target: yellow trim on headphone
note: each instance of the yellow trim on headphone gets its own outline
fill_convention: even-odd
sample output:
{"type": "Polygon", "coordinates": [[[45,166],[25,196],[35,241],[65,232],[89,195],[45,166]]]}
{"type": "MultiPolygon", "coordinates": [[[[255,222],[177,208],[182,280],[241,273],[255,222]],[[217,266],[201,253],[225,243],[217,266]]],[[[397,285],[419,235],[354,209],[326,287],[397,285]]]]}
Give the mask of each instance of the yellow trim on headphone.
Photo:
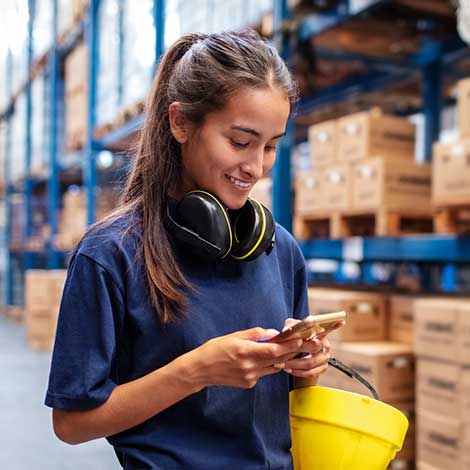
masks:
{"type": "Polygon", "coordinates": [[[244,255],[237,257],[232,255],[232,257],[238,260],[242,260],[247,258],[257,249],[261,242],[264,236],[266,229],[266,218],[264,210],[262,206],[256,199],[250,198],[254,203],[258,205],[261,212],[262,224],[260,235],[257,241],[250,251],[244,255]]]}
{"type": "Polygon", "coordinates": [[[230,242],[229,247],[227,251],[222,257],[222,259],[226,257],[230,252],[232,248],[232,231],[230,222],[227,213],[225,209],[220,202],[215,196],[210,193],[203,190],[193,190],[188,193],[188,194],[195,193],[202,193],[207,195],[214,199],[221,209],[224,216],[226,220],[229,231],[230,242]]]}

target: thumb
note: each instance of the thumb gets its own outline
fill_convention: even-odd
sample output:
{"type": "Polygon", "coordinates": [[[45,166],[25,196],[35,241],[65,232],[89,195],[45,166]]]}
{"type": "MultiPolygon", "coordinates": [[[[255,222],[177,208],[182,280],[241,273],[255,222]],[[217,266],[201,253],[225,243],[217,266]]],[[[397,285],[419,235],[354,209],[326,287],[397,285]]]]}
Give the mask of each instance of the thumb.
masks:
{"type": "Polygon", "coordinates": [[[256,341],[262,342],[263,341],[267,341],[279,333],[276,329],[266,329],[259,327],[249,329],[245,330],[234,333],[234,337],[235,336],[241,339],[256,341]]]}

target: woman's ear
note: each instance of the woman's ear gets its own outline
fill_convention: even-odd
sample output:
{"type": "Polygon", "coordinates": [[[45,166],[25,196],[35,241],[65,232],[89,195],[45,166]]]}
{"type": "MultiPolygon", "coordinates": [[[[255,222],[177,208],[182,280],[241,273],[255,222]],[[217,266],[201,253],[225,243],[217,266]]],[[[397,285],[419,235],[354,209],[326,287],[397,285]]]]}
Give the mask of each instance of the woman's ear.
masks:
{"type": "Polygon", "coordinates": [[[187,142],[189,138],[189,127],[186,119],[183,112],[182,107],[180,102],[174,102],[169,105],[169,119],[170,127],[172,134],[176,141],[182,144],[187,142]]]}

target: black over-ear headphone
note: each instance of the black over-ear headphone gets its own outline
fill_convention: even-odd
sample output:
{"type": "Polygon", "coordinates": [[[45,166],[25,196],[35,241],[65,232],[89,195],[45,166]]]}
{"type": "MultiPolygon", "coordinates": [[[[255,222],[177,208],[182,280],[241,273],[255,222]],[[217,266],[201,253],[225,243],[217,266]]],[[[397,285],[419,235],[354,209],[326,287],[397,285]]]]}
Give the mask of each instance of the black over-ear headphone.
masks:
{"type": "Polygon", "coordinates": [[[230,256],[238,260],[249,261],[256,259],[265,252],[269,255],[275,243],[275,223],[271,212],[258,201],[249,198],[243,207],[237,210],[226,210],[219,199],[206,191],[196,190],[188,193],[174,205],[168,204],[165,219],[165,226],[174,239],[187,248],[192,249],[195,254],[207,260],[217,260],[230,256]]]}

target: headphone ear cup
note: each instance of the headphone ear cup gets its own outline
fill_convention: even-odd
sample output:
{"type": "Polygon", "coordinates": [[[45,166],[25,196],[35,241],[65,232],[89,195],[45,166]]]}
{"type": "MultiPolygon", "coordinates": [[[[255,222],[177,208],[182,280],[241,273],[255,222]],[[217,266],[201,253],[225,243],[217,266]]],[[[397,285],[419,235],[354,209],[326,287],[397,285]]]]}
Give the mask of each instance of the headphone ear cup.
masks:
{"type": "Polygon", "coordinates": [[[200,190],[188,193],[173,207],[168,206],[167,223],[170,232],[179,243],[189,248],[196,254],[206,259],[213,260],[221,259],[228,255],[232,247],[232,231],[228,214],[218,199],[209,193],[200,190]]]}
{"type": "Polygon", "coordinates": [[[259,257],[265,252],[269,255],[275,242],[275,222],[271,212],[257,200],[253,199],[248,199],[246,203],[236,214],[233,221],[234,245],[231,251],[231,256],[237,260],[251,261],[259,257]]]}

